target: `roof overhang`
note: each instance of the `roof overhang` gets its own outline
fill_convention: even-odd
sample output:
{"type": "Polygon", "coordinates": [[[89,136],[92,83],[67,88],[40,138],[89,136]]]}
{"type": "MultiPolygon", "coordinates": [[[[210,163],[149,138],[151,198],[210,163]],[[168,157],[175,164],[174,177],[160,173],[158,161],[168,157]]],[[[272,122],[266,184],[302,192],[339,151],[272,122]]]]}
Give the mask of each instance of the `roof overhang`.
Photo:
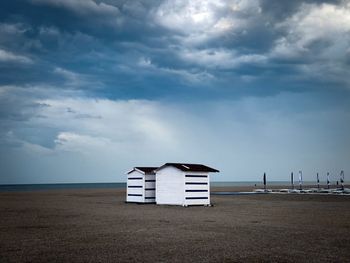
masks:
{"type": "Polygon", "coordinates": [[[144,175],[149,174],[147,175],[155,174],[155,170],[159,167],[151,167],[137,166],[139,167],[135,167],[131,170],[126,173],[127,174],[129,174],[133,172],[133,171],[137,171],[142,174],[144,175]]]}
{"type": "Polygon", "coordinates": [[[141,173],[141,174],[145,174],[145,172],[141,170],[136,168],[135,166],[134,168],[126,173],[127,174],[129,174],[135,171],[137,171],[141,173]]]}
{"type": "Polygon", "coordinates": [[[165,164],[156,169],[155,172],[157,172],[160,170],[165,168],[166,167],[173,167],[181,171],[186,172],[186,171],[191,172],[203,172],[207,173],[212,172],[219,172],[219,170],[213,168],[200,164],[195,164],[177,163],[165,163],[165,164]],[[195,170],[193,167],[193,166],[197,168],[195,170]],[[198,168],[198,167],[202,167],[203,169],[198,168]]]}

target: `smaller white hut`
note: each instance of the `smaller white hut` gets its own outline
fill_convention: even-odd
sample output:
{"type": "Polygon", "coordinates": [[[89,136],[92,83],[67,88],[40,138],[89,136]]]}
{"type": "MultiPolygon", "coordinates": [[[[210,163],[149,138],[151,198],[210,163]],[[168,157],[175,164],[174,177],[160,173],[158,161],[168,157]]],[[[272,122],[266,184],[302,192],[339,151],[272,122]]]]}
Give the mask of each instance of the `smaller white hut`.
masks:
{"type": "Polygon", "coordinates": [[[155,170],[156,174],[156,204],[177,205],[187,206],[192,205],[210,205],[210,182],[209,173],[214,172],[220,172],[213,168],[200,164],[174,163],[167,163],[155,170]]]}
{"type": "Polygon", "coordinates": [[[127,202],[142,203],[154,203],[155,201],[155,170],[159,167],[135,167],[127,173],[127,187],[126,200],[127,202]]]}

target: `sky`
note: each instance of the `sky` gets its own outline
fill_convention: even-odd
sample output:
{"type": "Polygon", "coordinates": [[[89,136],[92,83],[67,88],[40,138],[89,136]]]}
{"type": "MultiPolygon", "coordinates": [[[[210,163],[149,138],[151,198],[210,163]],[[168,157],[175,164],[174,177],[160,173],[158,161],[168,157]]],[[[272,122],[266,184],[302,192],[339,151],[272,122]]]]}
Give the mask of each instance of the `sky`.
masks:
{"type": "Polygon", "coordinates": [[[326,172],[330,173],[332,182],[339,180],[340,171],[344,169],[346,181],[350,170],[350,2],[345,0],[295,0],[291,1],[269,0],[191,0],[142,0],[5,0],[0,2],[0,184],[110,182],[124,182],[126,172],[135,166],[159,166],[166,162],[202,163],[220,170],[220,174],[213,174],[211,181],[258,181],[266,171],[268,180],[288,181],[292,172],[303,171],[304,180],[314,180],[318,171],[321,181],[326,181],[326,172]]]}

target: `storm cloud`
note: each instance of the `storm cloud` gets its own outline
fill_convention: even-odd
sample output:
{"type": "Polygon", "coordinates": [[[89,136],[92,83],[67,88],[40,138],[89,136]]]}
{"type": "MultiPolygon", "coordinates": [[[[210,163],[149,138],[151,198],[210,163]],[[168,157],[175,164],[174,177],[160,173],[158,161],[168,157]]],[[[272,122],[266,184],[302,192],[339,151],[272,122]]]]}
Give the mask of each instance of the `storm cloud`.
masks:
{"type": "Polygon", "coordinates": [[[283,180],[294,169],[304,169],[309,180],[318,171],[338,173],[342,169],[349,169],[350,99],[350,5],[348,1],[315,0],[295,1],[236,0],[218,1],[155,1],[10,0],[0,3],[0,129],[1,183],[38,182],[123,181],[123,172],[133,165],[158,165],[165,161],[205,162],[223,169],[221,180],[255,180],[265,171],[269,171],[275,180],[283,180]],[[23,167],[15,166],[18,161],[23,167]]]}

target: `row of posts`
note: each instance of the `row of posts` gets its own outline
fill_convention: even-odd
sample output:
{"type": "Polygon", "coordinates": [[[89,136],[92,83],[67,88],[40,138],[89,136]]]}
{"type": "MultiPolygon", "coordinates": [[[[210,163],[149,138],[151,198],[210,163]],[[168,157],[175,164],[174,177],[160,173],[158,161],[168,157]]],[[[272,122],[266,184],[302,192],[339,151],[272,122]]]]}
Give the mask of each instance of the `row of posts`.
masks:
{"type": "MultiPolygon", "coordinates": [[[[340,173],[340,177],[341,189],[344,190],[344,183],[345,177],[343,169],[340,173]]],[[[302,171],[299,171],[299,189],[302,190],[302,181],[303,183],[302,171]]],[[[292,171],[291,174],[291,183],[292,189],[295,189],[294,182],[294,175],[292,171]]],[[[329,190],[330,186],[330,176],[328,171],[327,173],[327,187],[329,190]]],[[[264,173],[263,178],[264,189],[266,190],[266,173],[264,173]]],[[[317,184],[318,190],[320,187],[319,172],[318,174],[317,172],[317,184]]],[[[338,182],[337,180],[337,184],[338,186],[338,182]]]]}

